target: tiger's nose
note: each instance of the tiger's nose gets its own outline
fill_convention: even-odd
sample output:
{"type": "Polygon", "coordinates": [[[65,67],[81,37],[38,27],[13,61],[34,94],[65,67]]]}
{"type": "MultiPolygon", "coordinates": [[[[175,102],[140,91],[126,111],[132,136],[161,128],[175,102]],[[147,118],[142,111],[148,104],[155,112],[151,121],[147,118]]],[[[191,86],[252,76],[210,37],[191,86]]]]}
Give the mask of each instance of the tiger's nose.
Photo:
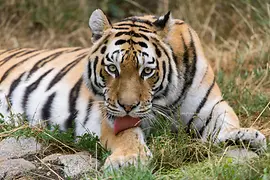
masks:
{"type": "Polygon", "coordinates": [[[124,104],[119,101],[118,100],[118,104],[128,113],[137,106],[138,106],[139,102],[134,103],[130,105],[128,104],[124,104]]]}

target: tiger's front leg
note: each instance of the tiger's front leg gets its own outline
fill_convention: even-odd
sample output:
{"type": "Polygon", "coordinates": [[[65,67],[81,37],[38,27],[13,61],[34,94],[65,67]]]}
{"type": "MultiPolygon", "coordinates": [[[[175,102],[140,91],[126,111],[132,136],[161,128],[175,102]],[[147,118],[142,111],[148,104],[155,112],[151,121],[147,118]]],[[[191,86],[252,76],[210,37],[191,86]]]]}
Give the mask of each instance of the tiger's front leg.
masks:
{"type": "Polygon", "coordinates": [[[121,132],[116,135],[115,135],[112,127],[108,124],[107,120],[103,119],[101,125],[101,135],[100,140],[103,146],[107,149],[112,151],[112,153],[106,160],[104,166],[105,169],[110,168],[110,169],[114,168],[115,169],[132,164],[134,165],[138,165],[138,163],[146,164],[148,160],[152,157],[152,154],[146,144],[144,140],[144,134],[141,128],[137,127],[131,128],[121,132]]]}

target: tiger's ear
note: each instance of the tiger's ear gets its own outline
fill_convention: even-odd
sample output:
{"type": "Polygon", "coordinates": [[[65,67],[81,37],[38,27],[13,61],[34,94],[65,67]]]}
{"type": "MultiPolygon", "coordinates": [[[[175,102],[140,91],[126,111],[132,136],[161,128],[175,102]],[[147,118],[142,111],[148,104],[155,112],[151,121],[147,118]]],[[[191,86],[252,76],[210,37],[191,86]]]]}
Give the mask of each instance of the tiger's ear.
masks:
{"type": "Polygon", "coordinates": [[[153,24],[156,26],[157,30],[164,30],[165,27],[170,23],[171,19],[170,10],[168,13],[163,16],[159,17],[153,24]]]}
{"type": "Polygon", "coordinates": [[[89,26],[92,32],[92,42],[94,42],[101,38],[105,30],[108,30],[106,29],[111,28],[111,24],[109,20],[103,12],[102,10],[98,9],[96,9],[91,15],[89,19],[89,26]]]}

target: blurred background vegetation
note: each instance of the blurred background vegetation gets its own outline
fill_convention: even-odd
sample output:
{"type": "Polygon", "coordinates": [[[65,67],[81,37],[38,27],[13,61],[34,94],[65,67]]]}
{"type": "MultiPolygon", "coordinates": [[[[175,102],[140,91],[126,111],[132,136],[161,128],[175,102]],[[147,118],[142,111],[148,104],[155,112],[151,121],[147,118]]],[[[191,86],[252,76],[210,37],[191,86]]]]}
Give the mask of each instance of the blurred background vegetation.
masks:
{"type": "Polygon", "coordinates": [[[206,56],[212,65],[216,72],[218,81],[225,97],[234,108],[242,121],[246,125],[254,125],[253,122],[267,133],[270,134],[269,126],[270,112],[269,102],[270,92],[270,73],[269,69],[270,55],[270,0],[264,0],[158,0],[154,1],[146,0],[60,0],[0,0],[0,48],[36,47],[39,48],[52,48],[72,46],[80,46],[87,47],[91,46],[91,33],[88,27],[88,20],[93,10],[100,8],[105,12],[112,22],[117,21],[128,16],[146,14],[162,15],[170,10],[174,18],[179,18],[185,20],[198,34],[202,42],[206,56]]]}

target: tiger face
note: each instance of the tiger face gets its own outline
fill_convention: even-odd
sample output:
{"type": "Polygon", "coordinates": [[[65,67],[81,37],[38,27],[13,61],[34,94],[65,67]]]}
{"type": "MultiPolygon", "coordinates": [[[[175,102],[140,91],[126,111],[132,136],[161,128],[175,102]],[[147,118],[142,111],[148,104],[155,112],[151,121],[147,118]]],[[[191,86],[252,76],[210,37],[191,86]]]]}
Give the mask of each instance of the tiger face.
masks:
{"type": "Polygon", "coordinates": [[[164,42],[162,38],[157,32],[159,28],[157,25],[163,24],[170,18],[168,14],[159,19],[145,16],[138,21],[138,17],[130,18],[111,25],[102,11],[96,10],[89,19],[89,24],[93,34],[92,40],[94,43],[87,67],[86,72],[86,81],[90,89],[104,104],[109,117],[121,117],[128,116],[141,119],[149,117],[153,112],[153,106],[155,102],[166,97],[168,93],[169,85],[176,87],[172,80],[176,78],[172,72],[174,71],[170,65],[172,57],[170,47],[164,42]]]}
{"type": "Polygon", "coordinates": [[[103,90],[105,99],[105,105],[108,111],[111,115],[118,116],[122,117],[128,115],[132,117],[140,117],[145,115],[149,113],[151,108],[152,93],[152,89],[158,77],[157,61],[152,57],[145,52],[131,47],[126,50],[125,45],[114,46],[117,42],[117,41],[108,45],[109,49],[112,47],[117,50],[110,52],[109,50],[105,56],[100,76],[104,77],[105,87],[103,90]]]}

